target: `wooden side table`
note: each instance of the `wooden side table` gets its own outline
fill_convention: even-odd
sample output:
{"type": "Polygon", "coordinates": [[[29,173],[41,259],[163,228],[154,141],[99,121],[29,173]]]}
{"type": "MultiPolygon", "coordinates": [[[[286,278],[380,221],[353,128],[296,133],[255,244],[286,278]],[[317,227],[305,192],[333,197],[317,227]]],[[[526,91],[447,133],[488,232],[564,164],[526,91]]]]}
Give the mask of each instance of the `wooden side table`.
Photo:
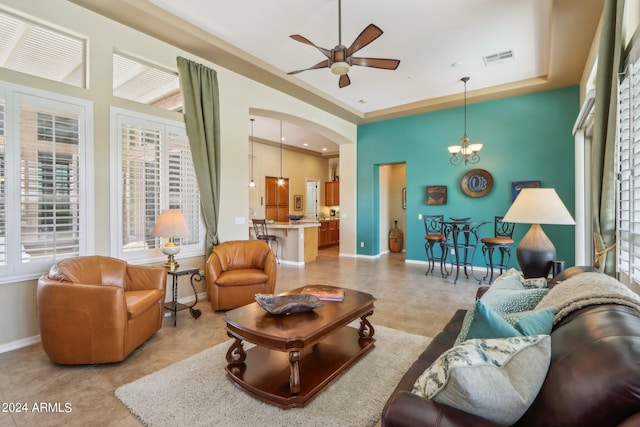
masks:
{"type": "Polygon", "coordinates": [[[167,273],[172,279],[172,301],[165,303],[164,308],[172,313],[174,321],[174,327],[177,326],[177,311],[183,310],[188,308],[192,317],[195,319],[199,318],[201,314],[201,310],[193,308],[198,302],[198,297],[194,282],[194,280],[199,282],[203,279],[199,268],[197,268],[186,266],[182,266],[174,271],[167,271],[167,273]],[[191,274],[190,281],[191,286],[194,292],[195,300],[191,305],[188,305],[177,302],[178,284],[178,280],[180,276],[185,276],[191,274]]]}

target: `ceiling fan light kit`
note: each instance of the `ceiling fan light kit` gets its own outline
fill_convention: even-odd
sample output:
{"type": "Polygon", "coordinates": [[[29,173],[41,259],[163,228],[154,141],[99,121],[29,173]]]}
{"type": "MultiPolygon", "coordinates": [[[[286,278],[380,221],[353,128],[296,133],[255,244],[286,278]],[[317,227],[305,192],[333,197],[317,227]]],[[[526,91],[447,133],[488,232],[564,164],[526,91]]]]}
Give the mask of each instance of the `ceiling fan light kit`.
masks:
{"type": "Polygon", "coordinates": [[[332,73],[340,76],[348,74],[350,70],[350,66],[348,63],[344,62],[336,62],[332,64],[330,68],[332,73]]]}
{"type": "Polygon", "coordinates": [[[335,48],[331,50],[320,47],[316,45],[301,35],[296,34],[289,37],[294,40],[314,47],[328,58],[308,68],[294,71],[286,74],[293,75],[305,71],[324,68],[329,68],[333,74],[340,76],[339,83],[339,88],[347,87],[351,82],[348,74],[352,65],[390,70],[394,70],[398,68],[400,61],[395,59],[354,57],[353,54],[366,46],[381,36],[383,32],[380,28],[373,24],[368,25],[358,36],[348,49],[342,44],[341,33],[341,0],[338,0],[338,44],[335,48]]]}
{"type": "Polygon", "coordinates": [[[468,77],[464,77],[460,79],[464,84],[464,133],[461,139],[462,145],[453,145],[448,147],[448,150],[451,155],[450,162],[453,166],[464,162],[465,165],[478,163],[480,159],[478,153],[482,148],[484,144],[478,143],[469,144],[469,139],[467,135],[467,90],[466,85],[470,78],[468,77]]]}

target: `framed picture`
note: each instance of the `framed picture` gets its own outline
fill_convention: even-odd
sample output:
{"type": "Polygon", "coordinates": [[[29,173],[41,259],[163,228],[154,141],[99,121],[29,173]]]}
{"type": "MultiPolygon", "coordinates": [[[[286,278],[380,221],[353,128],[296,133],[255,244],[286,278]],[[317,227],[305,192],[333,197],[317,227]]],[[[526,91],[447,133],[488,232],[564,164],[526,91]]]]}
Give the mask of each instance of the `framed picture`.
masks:
{"type": "Polygon", "coordinates": [[[540,188],[541,186],[541,181],[519,181],[515,182],[512,182],[512,203],[516,198],[520,192],[523,188],[540,188]]]}
{"type": "Polygon", "coordinates": [[[405,209],[406,209],[406,187],[402,189],[402,208],[405,209]]]}
{"type": "Polygon", "coordinates": [[[443,185],[436,185],[432,186],[426,186],[426,205],[445,205],[447,202],[447,186],[443,185]]]}
{"type": "Polygon", "coordinates": [[[302,211],[303,209],[303,195],[294,195],[294,211],[302,211]]]}

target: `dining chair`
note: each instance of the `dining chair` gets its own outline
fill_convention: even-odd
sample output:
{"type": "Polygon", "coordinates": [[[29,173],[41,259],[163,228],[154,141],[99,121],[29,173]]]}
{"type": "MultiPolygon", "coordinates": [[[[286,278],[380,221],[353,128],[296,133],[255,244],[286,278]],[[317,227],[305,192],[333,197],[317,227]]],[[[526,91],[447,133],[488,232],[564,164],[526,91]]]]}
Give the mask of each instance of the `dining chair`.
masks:
{"type": "Polygon", "coordinates": [[[426,274],[434,271],[436,260],[440,262],[441,273],[444,278],[443,267],[443,263],[446,256],[446,251],[445,247],[447,238],[444,234],[442,223],[444,219],[444,215],[423,215],[423,219],[425,228],[425,250],[428,263],[428,268],[426,274]],[[434,254],[433,247],[437,244],[441,247],[441,251],[440,255],[437,259],[434,254]]]}
{"type": "Polygon", "coordinates": [[[261,240],[267,243],[274,253],[276,258],[277,263],[280,264],[278,256],[278,252],[279,244],[277,236],[269,234],[268,232],[266,219],[252,219],[255,235],[256,239],[261,240]],[[275,246],[275,251],[272,246],[273,242],[275,246]]]}
{"type": "Polygon", "coordinates": [[[483,280],[486,280],[489,276],[489,283],[493,283],[494,268],[499,267],[501,273],[508,268],[511,254],[511,247],[514,242],[512,237],[516,223],[506,222],[503,221],[503,216],[495,216],[494,221],[494,236],[482,238],[481,241],[483,244],[482,251],[488,271],[483,280]],[[500,253],[500,262],[494,265],[493,255],[495,249],[499,249],[500,253]]]}

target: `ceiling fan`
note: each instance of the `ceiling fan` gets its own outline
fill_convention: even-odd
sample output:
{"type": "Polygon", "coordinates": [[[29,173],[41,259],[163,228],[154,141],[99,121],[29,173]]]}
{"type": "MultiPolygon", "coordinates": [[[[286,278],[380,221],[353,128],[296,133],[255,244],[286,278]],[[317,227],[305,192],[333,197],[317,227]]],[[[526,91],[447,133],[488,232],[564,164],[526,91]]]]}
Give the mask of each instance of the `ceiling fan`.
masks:
{"type": "Polygon", "coordinates": [[[317,46],[306,38],[297,34],[289,36],[294,40],[315,47],[327,57],[327,59],[308,68],[294,71],[286,74],[293,75],[308,70],[326,68],[330,68],[333,73],[340,76],[339,81],[339,89],[348,86],[351,82],[348,73],[352,65],[392,70],[396,70],[401,60],[391,59],[354,57],[353,54],[366,46],[383,34],[383,32],[380,28],[373,24],[368,25],[358,36],[348,48],[342,44],[341,31],[341,0],[338,0],[338,45],[330,50],[317,46]]]}

